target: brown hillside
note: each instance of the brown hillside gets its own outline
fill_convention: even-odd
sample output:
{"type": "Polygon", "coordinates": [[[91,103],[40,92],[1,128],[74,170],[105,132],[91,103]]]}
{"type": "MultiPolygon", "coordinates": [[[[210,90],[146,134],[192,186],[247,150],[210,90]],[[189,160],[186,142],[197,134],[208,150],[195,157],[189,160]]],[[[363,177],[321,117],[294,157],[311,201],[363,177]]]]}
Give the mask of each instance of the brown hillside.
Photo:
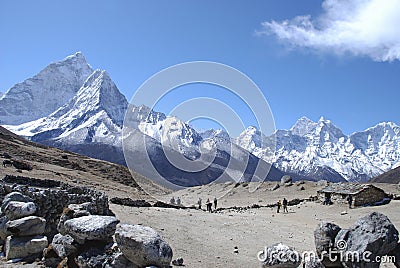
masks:
{"type": "Polygon", "coordinates": [[[396,167],[398,168],[393,169],[378,176],[370,180],[371,182],[388,183],[392,183],[396,184],[400,182],[400,167],[396,167]]]}
{"type": "Polygon", "coordinates": [[[168,191],[160,186],[153,183],[149,180],[139,174],[135,173],[132,176],[127,167],[120,165],[104,161],[91,158],[74,153],[46,146],[29,141],[18,136],[2,127],[0,127],[0,160],[3,161],[8,154],[15,160],[24,161],[34,168],[30,171],[23,170],[22,173],[13,167],[0,165],[0,178],[7,174],[44,179],[51,179],[65,182],[71,184],[90,187],[105,192],[111,197],[117,196],[121,197],[142,198],[148,199],[150,198],[141,188],[137,182],[142,186],[145,185],[146,189],[154,194],[162,194],[168,191]]]}

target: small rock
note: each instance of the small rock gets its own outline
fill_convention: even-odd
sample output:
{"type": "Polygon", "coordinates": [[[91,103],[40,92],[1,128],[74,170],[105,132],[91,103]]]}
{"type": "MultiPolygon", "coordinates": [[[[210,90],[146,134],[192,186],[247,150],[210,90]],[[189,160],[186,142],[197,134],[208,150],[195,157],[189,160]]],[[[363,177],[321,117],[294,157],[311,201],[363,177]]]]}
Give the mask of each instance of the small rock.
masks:
{"type": "Polygon", "coordinates": [[[109,256],[103,251],[97,248],[91,248],[79,254],[76,258],[76,263],[79,267],[83,267],[87,268],[92,267],[105,267],[107,260],[109,256]]]}
{"type": "Polygon", "coordinates": [[[317,182],[317,186],[321,186],[324,187],[328,185],[329,185],[328,181],[324,180],[320,180],[317,182]]]}
{"type": "Polygon", "coordinates": [[[58,266],[58,265],[62,260],[62,259],[58,257],[57,253],[56,253],[51,245],[48,246],[48,247],[43,250],[43,256],[42,260],[46,268],[47,267],[64,267],[62,266],[58,266]]]}
{"type": "Polygon", "coordinates": [[[152,265],[160,267],[167,267],[170,265],[173,255],[171,247],[161,237],[153,228],[137,225],[119,224],[115,233],[115,239],[119,248],[128,260],[140,267],[144,267],[152,265]]]}
{"type": "Polygon", "coordinates": [[[107,266],[106,264],[106,268],[138,268],[138,266],[137,266],[131,262],[124,256],[122,252],[118,252],[113,254],[112,259],[113,259],[110,266],[107,266]]]}
{"type": "Polygon", "coordinates": [[[72,254],[76,253],[77,249],[77,248],[74,244],[74,240],[70,235],[66,235],[64,236],[60,234],[56,234],[53,238],[51,245],[58,256],[63,259],[64,258],[69,256],[72,254]]]}
{"type": "Polygon", "coordinates": [[[278,189],[279,187],[280,189],[280,185],[278,184],[279,183],[275,184],[273,188],[270,189],[273,191],[274,191],[278,189]]]}
{"type": "Polygon", "coordinates": [[[347,211],[343,211],[339,214],[344,215],[348,214],[348,212],[347,211]]]}
{"type": "Polygon", "coordinates": [[[11,202],[8,202],[3,211],[3,212],[7,217],[9,220],[13,220],[21,218],[32,215],[36,212],[36,205],[32,202],[31,202],[9,201],[11,202]]]}
{"type": "Polygon", "coordinates": [[[6,241],[5,248],[5,254],[7,260],[11,259],[20,258],[24,259],[28,257],[32,257],[32,255],[41,254],[48,244],[47,237],[45,236],[23,237],[18,237],[8,236],[6,241]]]}
{"type": "Polygon", "coordinates": [[[292,177],[288,175],[283,175],[285,176],[282,176],[281,180],[281,184],[293,183],[292,182],[292,177]]]}
{"type": "Polygon", "coordinates": [[[72,204],[68,205],[68,209],[72,210],[73,212],[72,218],[75,218],[83,216],[87,216],[94,213],[93,205],[89,202],[85,202],[87,203],[77,204],[72,204]]]}
{"type": "Polygon", "coordinates": [[[178,258],[172,261],[172,263],[173,265],[178,266],[184,266],[184,262],[183,258],[178,258]]]}
{"type": "Polygon", "coordinates": [[[46,220],[43,218],[35,216],[29,216],[15,220],[7,222],[6,225],[7,232],[11,233],[12,235],[19,236],[33,236],[40,235],[44,234],[46,225],[46,220]]]}

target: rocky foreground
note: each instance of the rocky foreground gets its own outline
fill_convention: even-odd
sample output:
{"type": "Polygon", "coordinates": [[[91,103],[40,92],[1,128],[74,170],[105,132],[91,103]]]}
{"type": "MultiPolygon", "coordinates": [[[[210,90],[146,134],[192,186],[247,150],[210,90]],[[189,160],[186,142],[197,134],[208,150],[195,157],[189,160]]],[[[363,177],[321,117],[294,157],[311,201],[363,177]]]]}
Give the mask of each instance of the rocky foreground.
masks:
{"type": "Polygon", "coordinates": [[[340,205],[324,206],[308,197],[319,188],[317,183],[309,183],[275,188],[273,183],[261,185],[254,193],[247,192],[249,185],[239,185],[223,197],[219,197],[219,208],[211,213],[194,208],[191,203],[201,196],[217,196],[228,184],[202,186],[173,193],[182,197],[185,209],[160,202],[153,203],[142,200],[116,199],[115,204],[110,204],[106,194],[83,187],[72,186],[58,181],[20,177],[6,176],[0,184],[1,217],[0,222],[0,238],[3,244],[3,261],[0,266],[12,267],[25,263],[41,267],[164,267],[184,265],[188,267],[377,267],[399,267],[399,244],[398,229],[400,221],[399,202],[394,200],[386,206],[360,208],[349,210],[340,205]],[[386,263],[368,263],[364,260],[332,262],[323,252],[339,252],[344,250],[341,243],[346,243],[346,250],[359,253],[370,252],[369,258],[392,256],[396,258],[386,263]],[[289,213],[276,213],[276,207],[267,205],[284,196],[301,202],[289,202],[289,213]],[[304,258],[301,253],[308,250],[317,253],[313,259],[304,258]],[[299,259],[277,258],[271,252],[288,257],[298,252],[299,259]],[[245,205],[256,200],[257,204],[245,205]]]}
{"type": "Polygon", "coordinates": [[[150,266],[168,267],[172,260],[172,250],[168,243],[152,228],[144,226],[121,223],[109,209],[108,198],[105,194],[82,187],[74,187],[60,182],[36,179],[31,181],[26,181],[25,185],[11,184],[1,181],[0,186],[1,215],[0,222],[0,241],[3,246],[3,252],[6,261],[19,262],[36,262],[37,266],[54,267],[144,267],[150,266]],[[35,187],[29,185],[35,184],[35,187]]]}

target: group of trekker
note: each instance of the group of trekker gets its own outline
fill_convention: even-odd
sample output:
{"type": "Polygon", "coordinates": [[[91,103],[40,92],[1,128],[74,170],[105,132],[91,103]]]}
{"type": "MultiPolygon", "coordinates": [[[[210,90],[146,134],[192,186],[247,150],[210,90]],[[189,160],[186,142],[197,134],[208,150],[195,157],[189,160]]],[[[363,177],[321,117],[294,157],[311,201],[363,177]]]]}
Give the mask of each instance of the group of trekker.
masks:
{"type": "MultiPolygon", "coordinates": [[[[218,201],[216,197],[215,197],[212,203],[209,198],[207,198],[206,205],[206,209],[208,212],[212,212],[212,206],[214,203],[214,210],[218,209],[217,208],[217,203],[218,201]]],[[[198,209],[202,209],[202,200],[200,197],[197,202],[198,206],[198,209]]]]}
{"type": "Polygon", "coordinates": [[[288,213],[288,208],[287,210],[288,202],[286,198],[285,197],[281,203],[281,201],[280,199],[277,203],[277,213],[280,213],[280,209],[283,205],[283,212],[286,213],[284,212],[288,213]]]}
{"type": "Polygon", "coordinates": [[[170,204],[180,206],[181,205],[181,201],[179,197],[176,198],[176,200],[173,196],[170,200],[170,204]]]}
{"type": "MultiPolygon", "coordinates": [[[[325,196],[325,198],[323,202],[323,205],[331,205],[334,203],[331,200],[330,196],[325,196]]],[[[350,209],[352,208],[353,199],[352,195],[349,194],[346,199],[347,202],[350,209]]]]}

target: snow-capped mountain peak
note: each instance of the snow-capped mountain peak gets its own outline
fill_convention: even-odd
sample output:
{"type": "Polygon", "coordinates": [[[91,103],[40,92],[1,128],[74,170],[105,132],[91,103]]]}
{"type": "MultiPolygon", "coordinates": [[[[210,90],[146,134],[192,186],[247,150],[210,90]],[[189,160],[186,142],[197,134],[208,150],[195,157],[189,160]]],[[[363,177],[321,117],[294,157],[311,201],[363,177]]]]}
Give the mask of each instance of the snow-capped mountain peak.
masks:
{"type": "Polygon", "coordinates": [[[315,129],[317,124],[315,122],[304,116],[303,116],[294,124],[290,130],[294,135],[304,136],[304,135],[309,133],[314,129],[315,129]]]}
{"type": "Polygon", "coordinates": [[[82,54],[79,52],[60,61],[52,63],[45,68],[36,75],[22,82],[17,84],[10,88],[0,100],[0,124],[19,124],[37,119],[48,115],[64,104],[74,96],[87,78],[93,71],[82,54]]]}
{"type": "Polygon", "coordinates": [[[49,118],[64,118],[75,119],[80,118],[84,115],[92,115],[100,110],[104,110],[115,124],[122,126],[123,120],[128,103],[124,96],[120,92],[106,71],[95,70],[87,79],[77,93],[71,100],[49,116],[49,118]]]}
{"type": "Polygon", "coordinates": [[[322,117],[316,122],[302,116],[289,131],[279,130],[275,133],[276,143],[275,159],[265,155],[264,151],[269,144],[261,145],[257,142],[260,136],[255,134],[256,130],[252,128],[245,130],[237,140],[237,144],[248,150],[257,156],[267,161],[274,161],[277,168],[301,177],[317,177],[323,174],[333,180],[339,180],[344,178],[348,180],[358,180],[365,181],[394,167],[400,163],[400,127],[391,122],[384,122],[360,132],[347,136],[329,120],[322,117]]]}
{"type": "Polygon", "coordinates": [[[84,143],[88,141],[107,141],[112,144],[120,143],[120,133],[124,117],[128,104],[125,98],[120,92],[109,76],[107,72],[99,70],[95,70],[86,80],[73,98],[48,116],[19,126],[8,126],[8,128],[14,131],[18,134],[31,137],[34,141],[53,140],[58,140],[63,143],[76,144],[84,143]]]}

